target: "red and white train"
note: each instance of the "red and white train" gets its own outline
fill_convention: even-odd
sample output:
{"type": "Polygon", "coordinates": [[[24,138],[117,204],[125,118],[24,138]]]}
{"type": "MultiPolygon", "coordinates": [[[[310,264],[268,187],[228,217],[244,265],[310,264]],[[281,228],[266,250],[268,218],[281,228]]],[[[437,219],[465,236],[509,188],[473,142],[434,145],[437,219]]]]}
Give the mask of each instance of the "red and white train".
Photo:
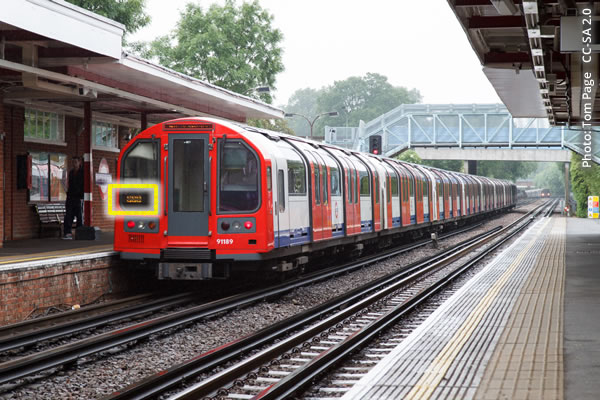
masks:
{"type": "MultiPolygon", "coordinates": [[[[291,270],[317,257],[327,257],[359,251],[366,245],[375,243],[380,247],[408,235],[415,237],[449,224],[462,224],[466,219],[479,217],[513,207],[516,201],[516,186],[509,182],[442,170],[344,149],[283,134],[209,118],[185,118],[158,124],[140,133],[122,150],[119,160],[119,183],[160,183],[158,201],[151,196],[144,197],[144,205],[159,212],[157,216],[120,216],[116,218],[114,247],[124,259],[144,261],[158,267],[159,279],[201,279],[227,276],[237,270],[291,270]]],[[[121,190],[116,206],[127,210],[126,190],[121,190]]]]}

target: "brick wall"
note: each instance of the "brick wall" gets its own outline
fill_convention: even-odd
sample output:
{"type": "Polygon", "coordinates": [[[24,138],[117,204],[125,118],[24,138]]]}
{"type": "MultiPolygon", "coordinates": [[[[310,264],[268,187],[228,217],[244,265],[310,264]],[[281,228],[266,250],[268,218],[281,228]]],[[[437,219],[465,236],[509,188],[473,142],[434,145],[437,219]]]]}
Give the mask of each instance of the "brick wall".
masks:
{"type": "Polygon", "coordinates": [[[0,326],[20,321],[37,311],[42,311],[52,306],[56,307],[64,305],[71,306],[77,304],[84,305],[94,301],[104,294],[116,294],[131,295],[152,289],[156,282],[151,272],[141,272],[128,267],[128,264],[113,256],[93,259],[69,262],[40,267],[32,267],[0,272],[0,326]]]}
{"type": "MultiPolygon", "coordinates": [[[[0,131],[6,132],[5,142],[0,142],[0,162],[4,167],[6,183],[4,193],[0,198],[0,221],[5,221],[0,228],[1,237],[4,241],[39,237],[39,221],[32,206],[27,201],[28,189],[16,189],[16,156],[37,151],[45,152],[61,153],[71,157],[76,155],[81,156],[84,152],[84,145],[83,134],[76,135],[81,125],[81,118],[65,116],[65,145],[29,142],[24,140],[24,109],[20,107],[5,105],[0,108],[0,131]]],[[[106,214],[106,202],[102,200],[99,186],[93,183],[93,225],[109,231],[114,229],[114,219],[106,214]]],[[[93,162],[93,177],[97,171],[102,158],[106,159],[111,174],[114,181],[116,174],[116,165],[119,153],[110,151],[93,150],[92,156],[93,162]]],[[[124,143],[123,138],[127,132],[127,128],[122,128],[119,137],[120,144],[124,143]]],[[[0,173],[0,188],[2,188],[2,177],[0,173]]]]}

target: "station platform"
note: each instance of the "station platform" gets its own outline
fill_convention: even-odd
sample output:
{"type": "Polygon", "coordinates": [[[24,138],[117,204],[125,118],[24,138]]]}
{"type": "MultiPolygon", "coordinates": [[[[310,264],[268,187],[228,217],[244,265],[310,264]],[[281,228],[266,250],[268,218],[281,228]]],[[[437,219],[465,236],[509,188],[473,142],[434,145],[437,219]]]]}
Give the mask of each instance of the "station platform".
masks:
{"type": "Polygon", "coordinates": [[[441,306],[411,334],[348,391],[341,399],[557,399],[597,399],[600,392],[600,317],[600,225],[599,221],[554,216],[537,221],[517,240],[494,259],[441,306]]]}
{"type": "Polygon", "coordinates": [[[64,240],[60,238],[46,238],[21,240],[5,242],[0,250],[0,270],[4,270],[17,267],[24,263],[38,263],[47,260],[55,260],[67,257],[90,255],[92,254],[112,252],[113,248],[113,238],[114,236],[112,232],[98,232],[96,240],[64,240]]]}

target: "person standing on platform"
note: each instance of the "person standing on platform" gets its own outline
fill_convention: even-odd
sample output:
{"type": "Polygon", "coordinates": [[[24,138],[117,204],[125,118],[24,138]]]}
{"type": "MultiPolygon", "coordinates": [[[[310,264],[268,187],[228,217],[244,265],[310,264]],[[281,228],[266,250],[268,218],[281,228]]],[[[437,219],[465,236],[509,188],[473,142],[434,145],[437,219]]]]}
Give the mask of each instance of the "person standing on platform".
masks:
{"type": "Polygon", "coordinates": [[[82,205],[81,205],[84,195],[84,177],[81,159],[80,157],[73,157],[73,168],[69,171],[67,185],[67,195],[65,207],[64,234],[63,239],[68,240],[72,239],[72,231],[73,217],[77,218],[76,227],[82,226],[82,205]]]}

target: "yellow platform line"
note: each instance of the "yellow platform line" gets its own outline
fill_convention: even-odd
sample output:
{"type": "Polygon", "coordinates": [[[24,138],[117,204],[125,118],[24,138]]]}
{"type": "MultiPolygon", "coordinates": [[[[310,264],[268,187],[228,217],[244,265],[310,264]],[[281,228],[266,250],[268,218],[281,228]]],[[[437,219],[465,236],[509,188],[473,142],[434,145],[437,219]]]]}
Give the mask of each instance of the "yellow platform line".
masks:
{"type": "Polygon", "coordinates": [[[15,258],[6,259],[7,258],[0,258],[0,260],[4,259],[3,261],[0,261],[0,265],[33,261],[47,259],[56,259],[56,258],[90,254],[107,251],[112,251],[112,246],[100,245],[93,248],[95,249],[88,248],[88,250],[80,252],[73,252],[65,253],[65,249],[59,252],[36,253],[40,255],[36,257],[20,258],[18,256],[14,256],[15,258]]]}
{"type": "Polygon", "coordinates": [[[472,334],[479,324],[510,277],[521,263],[523,259],[545,229],[546,226],[551,219],[549,217],[535,236],[530,242],[518,255],[508,268],[496,282],[463,323],[447,344],[433,361],[418,381],[404,399],[429,399],[445,375],[460,351],[470,338],[472,334]]]}

